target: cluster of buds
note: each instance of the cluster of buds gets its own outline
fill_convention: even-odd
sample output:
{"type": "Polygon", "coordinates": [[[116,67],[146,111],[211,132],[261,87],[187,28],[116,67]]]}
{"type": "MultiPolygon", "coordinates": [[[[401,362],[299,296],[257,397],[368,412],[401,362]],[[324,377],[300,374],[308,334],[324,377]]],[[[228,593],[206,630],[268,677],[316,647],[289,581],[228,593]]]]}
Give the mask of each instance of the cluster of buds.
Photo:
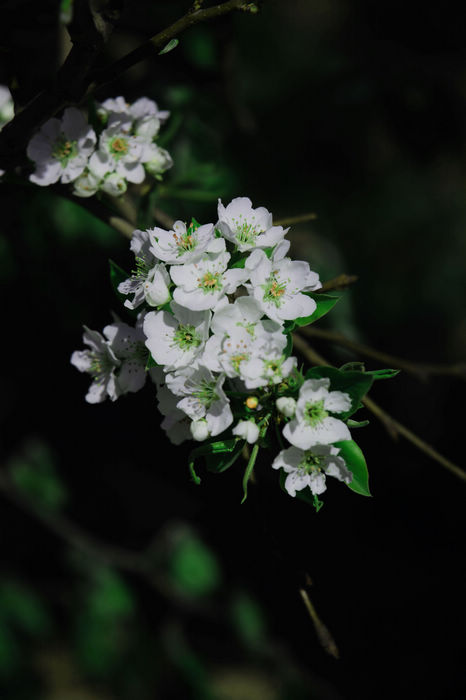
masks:
{"type": "Polygon", "coordinates": [[[279,450],[271,466],[282,471],[282,486],[292,496],[305,489],[315,498],[326,489],[325,476],[333,476],[349,485],[354,477],[340,447],[351,440],[347,418],[359,405],[349,390],[342,391],[330,376],[302,372],[292,352],[292,328],[313,322],[319,315],[319,275],[306,262],[289,258],[288,229],[273,224],[272,215],[265,207],[253,208],[250,198],[237,197],[225,207],[219,199],[216,224],[176,221],[170,230],[159,228],[134,231],[130,247],[135,257],[135,270],[129,275],[118,268],[116,288],[135,325],[117,319],[100,334],[87,328],[83,339],[89,349],[73,353],[71,361],[80,370],[91,375],[93,381],[86,398],[93,403],[141,389],[149,374],[156,391],[162,426],[173,445],[190,439],[203,444],[192,452],[206,455],[231,451],[238,456],[246,445],[256,456],[258,448],[276,440],[279,450]]]}
{"type": "Polygon", "coordinates": [[[37,185],[46,186],[59,182],[72,185],[74,195],[81,197],[90,197],[100,191],[116,197],[124,194],[129,183],[141,184],[148,174],[158,179],[173,163],[170,154],[156,143],[160,128],[169,116],[169,112],[160,110],[154,101],[143,96],[130,105],[120,96],[94,105],[95,110],[90,123],[88,117],[80,110],[74,107],[65,108],[62,118],[50,118],[31,139],[27,148],[27,155],[36,166],[29,179],[37,185]]]}

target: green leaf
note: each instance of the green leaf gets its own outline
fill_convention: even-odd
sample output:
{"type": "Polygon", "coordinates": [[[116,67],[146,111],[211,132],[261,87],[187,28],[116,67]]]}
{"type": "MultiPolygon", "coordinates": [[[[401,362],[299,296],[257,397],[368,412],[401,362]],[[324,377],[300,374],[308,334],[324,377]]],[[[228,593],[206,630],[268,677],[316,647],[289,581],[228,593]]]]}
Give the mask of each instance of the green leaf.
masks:
{"type": "Polygon", "coordinates": [[[328,313],[341,298],[338,296],[333,296],[325,294],[317,294],[310,292],[305,292],[305,294],[313,299],[316,303],[316,309],[310,316],[304,317],[299,317],[291,321],[287,321],[285,324],[285,331],[288,332],[293,330],[297,327],[301,327],[313,323],[328,313]]]}
{"type": "Polygon", "coordinates": [[[159,53],[158,55],[162,55],[167,53],[171,51],[178,46],[180,40],[176,38],[172,38],[159,53]]]}
{"type": "Polygon", "coordinates": [[[221,473],[225,471],[233,465],[239,457],[241,455],[245,442],[244,440],[238,440],[236,445],[232,451],[225,452],[221,453],[209,454],[205,457],[207,469],[211,472],[216,473],[221,473]]]}
{"type": "Polygon", "coordinates": [[[244,442],[235,438],[222,441],[216,441],[205,443],[194,449],[190,452],[189,459],[189,469],[193,479],[196,484],[200,484],[201,480],[197,475],[194,469],[194,463],[197,458],[202,457],[206,457],[207,469],[218,473],[226,470],[234,463],[241,452],[244,442]],[[228,457],[224,459],[208,459],[214,455],[218,456],[224,453],[229,453],[228,457]]]}
{"type": "Polygon", "coordinates": [[[330,391],[341,391],[349,394],[352,403],[350,410],[336,414],[339,419],[344,420],[348,418],[362,406],[361,400],[372,386],[373,378],[369,373],[353,371],[342,371],[336,368],[323,366],[324,367],[314,367],[306,372],[305,379],[329,377],[330,381],[330,391]]]}
{"type": "Polygon", "coordinates": [[[334,445],[340,449],[339,455],[344,459],[348,468],[353,474],[353,479],[351,483],[347,484],[349,488],[360,495],[371,496],[369,488],[369,476],[366,462],[363,453],[357,444],[352,440],[336,442],[334,445]]]}

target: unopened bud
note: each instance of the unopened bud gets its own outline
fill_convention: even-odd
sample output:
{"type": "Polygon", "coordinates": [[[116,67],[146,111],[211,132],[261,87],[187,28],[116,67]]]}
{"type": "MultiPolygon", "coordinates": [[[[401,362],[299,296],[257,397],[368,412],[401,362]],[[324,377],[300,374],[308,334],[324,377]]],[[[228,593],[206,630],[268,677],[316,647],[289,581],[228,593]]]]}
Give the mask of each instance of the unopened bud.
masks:
{"type": "Polygon", "coordinates": [[[252,410],[256,409],[259,403],[258,398],[255,396],[250,396],[246,399],[245,403],[248,408],[252,410]]]}
{"type": "Polygon", "coordinates": [[[296,400],[291,397],[281,397],[276,400],[276,406],[278,411],[283,415],[288,418],[292,418],[294,416],[296,408],[296,400]]]}
{"type": "Polygon", "coordinates": [[[190,430],[194,440],[198,441],[202,441],[206,439],[209,435],[209,431],[208,426],[206,420],[200,420],[192,421],[190,426],[190,430]]]}
{"type": "Polygon", "coordinates": [[[233,428],[232,433],[246,440],[249,444],[253,444],[258,440],[259,434],[259,429],[255,422],[251,420],[245,421],[239,421],[237,425],[233,428]]]}

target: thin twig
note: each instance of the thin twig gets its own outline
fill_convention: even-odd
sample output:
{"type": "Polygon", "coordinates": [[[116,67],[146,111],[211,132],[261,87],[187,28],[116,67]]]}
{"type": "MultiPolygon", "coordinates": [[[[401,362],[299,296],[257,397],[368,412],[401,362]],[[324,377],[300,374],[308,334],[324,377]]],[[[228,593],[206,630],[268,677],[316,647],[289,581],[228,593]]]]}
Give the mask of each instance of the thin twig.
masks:
{"type": "Polygon", "coordinates": [[[322,622],[319,617],[313,604],[310,599],[306,589],[300,588],[299,592],[312,621],[318,638],[322,646],[327,653],[337,659],[339,658],[339,650],[333,637],[326,626],[322,622]]]}
{"type": "MultiPolygon", "coordinates": [[[[396,439],[398,435],[402,435],[406,439],[431,458],[462,480],[466,482],[466,472],[457,465],[450,461],[417,435],[395,419],[371,399],[366,397],[362,400],[368,410],[372,412],[382,423],[392,437],[396,439]]],[[[307,344],[303,338],[297,334],[293,334],[293,341],[294,345],[311,363],[326,366],[332,366],[330,362],[323,357],[307,344]]]]}
{"type": "Polygon", "coordinates": [[[273,222],[275,226],[279,226],[286,227],[296,224],[302,223],[317,219],[317,214],[312,212],[313,213],[308,213],[291,217],[286,217],[273,222]]]}
{"type": "Polygon", "coordinates": [[[358,280],[358,276],[354,275],[350,275],[343,273],[336,277],[323,283],[321,288],[315,291],[316,293],[325,292],[333,290],[343,289],[350,285],[354,283],[358,280]]]}
{"type": "Polygon", "coordinates": [[[87,3],[79,3],[80,8],[79,25],[73,37],[73,46],[64,63],[51,81],[49,87],[36,95],[0,132],[0,166],[7,170],[26,163],[25,149],[28,142],[35,131],[46,121],[68,105],[78,104],[94,93],[96,89],[116,79],[125,71],[149,56],[156,57],[159,52],[168,42],[193,25],[225,15],[233,11],[254,11],[254,4],[241,0],[230,0],[204,9],[192,10],[134,50],[104,69],[95,70],[95,64],[118,20],[118,12],[103,14],[86,10],[87,3]]]}
{"type": "Polygon", "coordinates": [[[431,375],[451,375],[466,379],[466,363],[459,363],[451,365],[446,365],[423,363],[418,363],[383,352],[366,345],[350,339],[339,332],[316,328],[309,326],[300,328],[300,332],[307,336],[330,341],[354,351],[356,354],[368,357],[388,366],[401,369],[410,373],[416,376],[420,379],[425,380],[431,375]]]}

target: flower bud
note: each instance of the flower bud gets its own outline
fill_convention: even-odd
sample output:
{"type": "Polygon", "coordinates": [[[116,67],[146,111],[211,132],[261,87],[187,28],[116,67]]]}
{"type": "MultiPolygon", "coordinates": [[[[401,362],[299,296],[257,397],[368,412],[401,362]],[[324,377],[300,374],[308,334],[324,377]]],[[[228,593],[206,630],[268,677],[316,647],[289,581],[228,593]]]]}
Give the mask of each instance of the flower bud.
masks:
{"type": "Polygon", "coordinates": [[[190,430],[194,440],[198,441],[202,441],[206,439],[209,435],[209,431],[207,421],[203,419],[199,420],[193,421],[190,426],[190,430]]]}
{"type": "Polygon", "coordinates": [[[237,425],[233,428],[232,433],[244,439],[251,444],[255,443],[258,439],[259,435],[259,429],[255,422],[250,420],[251,421],[239,421],[237,425]]]}
{"type": "Polygon", "coordinates": [[[245,403],[247,407],[251,410],[255,410],[260,402],[256,396],[250,396],[246,399],[245,403]]]}
{"type": "Polygon", "coordinates": [[[276,406],[278,411],[283,415],[288,418],[292,418],[294,416],[296,408],[296,400],[291,397],[281,397],[276,400],[276,406]]]}
{"type": "Polygon", "coordinates": [[[156,265],[146,281],[144,287],[146,301],[152,306],[159,306],[168,302],[171,298],[167,283],[169,283],[169,277],[163,264],[156,265]]]}
{"type": "Polygon", "coordinates": [[[118,174],[114,172],[109,174],[103,181],[100,187],[103,191],[110,195],[115,197],[120,196],[126,192],[127,186],[126,182],[124,178],[118,174]]]}

